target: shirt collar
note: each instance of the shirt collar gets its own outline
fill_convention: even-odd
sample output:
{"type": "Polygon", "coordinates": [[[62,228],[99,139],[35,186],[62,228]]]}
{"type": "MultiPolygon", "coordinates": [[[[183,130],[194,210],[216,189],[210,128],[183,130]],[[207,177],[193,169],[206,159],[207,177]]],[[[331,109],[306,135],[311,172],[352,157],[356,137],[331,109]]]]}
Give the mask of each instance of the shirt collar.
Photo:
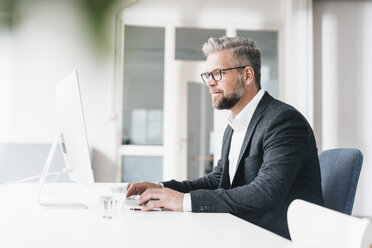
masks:
{"type": "Polygon", "coordinates": [[[259,91],[254,97],[239,113],[235,118],[233,118],[232,113],[229,114],[227,119],[228,123],[234,131],[243,131],[247,129],[249,125],[249,123],[253,115],[253,114],[257,107],[265,92],[262,88],[259,91]]]}

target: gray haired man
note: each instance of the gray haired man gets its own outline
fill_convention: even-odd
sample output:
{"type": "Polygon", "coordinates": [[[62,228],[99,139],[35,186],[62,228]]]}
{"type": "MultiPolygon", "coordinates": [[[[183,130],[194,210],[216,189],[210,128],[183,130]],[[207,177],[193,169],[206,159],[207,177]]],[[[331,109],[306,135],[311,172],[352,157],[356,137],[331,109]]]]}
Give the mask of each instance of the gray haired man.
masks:
{"type": "Polygon", "coordinates": [[[262,89],[260,83],[261,53],[252,40],[238,37],[223,37],[219,38],[211,38],[203,45],[203,51],[207,57],[206,71],[200,75],[209,88],[214,108],[219,109],[227,109],[231,111],[227,121],[228,123],[224,133],[221,157],[213,172],[201,178],[179,182],[174,180],[163,182],[161,184],[146,182],[128,184],[127,196],[136,195],[141,195],[139,204],[143,204],[152,199],[159,199],[143,209],[147,211],[155,208],[162,207],[176,211],[209,212],[220,212],[232,214],[287,238],[289,234],[286,215],[289,204],[295,199],[301,199],[323,205],[321,188],[320,171],[316,144],[313,132],[307,121],[295,108],[275,99],[262,89]]]}

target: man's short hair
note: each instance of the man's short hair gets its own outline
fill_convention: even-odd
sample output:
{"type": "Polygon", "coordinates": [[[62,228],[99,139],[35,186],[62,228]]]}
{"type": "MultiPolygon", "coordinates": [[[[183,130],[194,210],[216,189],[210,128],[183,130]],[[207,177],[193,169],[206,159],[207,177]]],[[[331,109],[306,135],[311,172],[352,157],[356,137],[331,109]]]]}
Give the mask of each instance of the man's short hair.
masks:
{"type": "Polygon", "coordinates": [[[240,37],[230,37],[222,36],[224,37],[216,38],[210,37],[207,42],[204,43],[202,49],[206,57],[215,52],[220,51],[227,49],[231,51],[231,53],[234,58],[233,64],[236,66],[242,66],[249,65],[253,68],[254,72],[255,83],[258,89],[262,88],[261,87],[260,79],[261,77],[261,50],[256,47],[256,43],[254,40],[240,37]]]}

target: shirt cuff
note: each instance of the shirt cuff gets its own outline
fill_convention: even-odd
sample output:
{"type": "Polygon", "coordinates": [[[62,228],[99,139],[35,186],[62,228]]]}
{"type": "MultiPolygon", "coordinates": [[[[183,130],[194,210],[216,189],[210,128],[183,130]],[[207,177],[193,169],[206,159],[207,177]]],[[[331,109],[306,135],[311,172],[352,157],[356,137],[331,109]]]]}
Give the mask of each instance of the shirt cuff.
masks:
{"type": "Polygon", "coordinates": [[[184,195],[183,204],[183,211],[186,212],[190,212],[192,211],[191,198],[190,194],[189,193],[185,193],[184,195]]]}
{"type": "Polygon", "coordinates": [[[159,183],[162,187],[163,189],[164,187],[163,183],[159,183]]]}

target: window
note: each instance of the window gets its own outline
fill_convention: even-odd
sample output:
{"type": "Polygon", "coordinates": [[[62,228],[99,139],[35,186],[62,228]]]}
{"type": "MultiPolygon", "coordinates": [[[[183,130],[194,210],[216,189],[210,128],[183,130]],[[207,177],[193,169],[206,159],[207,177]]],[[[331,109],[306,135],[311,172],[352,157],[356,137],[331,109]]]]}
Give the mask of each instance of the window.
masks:
{"type": "Polygon", "coordinates": [[[165,32],[164,28],[143,27],[133,26],[125,26],[124,57],[124,78],[123,101],[123,133],[122,144],[149,145],[162,145],[163,141],[163,112],[164,90],[164,38],[165,32]]]}
{"type": "Polygon", "coordinates": [[[176,46],[175,55],[175,60],[200,60],[204,61],[205,57],[202,51],[202,45],[207,41],[209,37],[219,37],[225,35],[225,30],[221,29],[211,29],[189,28],[176,28],[176,41],[175,48],[176,46]]]}
{"type": "Polygon", "coordinates": [[[279,97],[279,92],[278,62],[278,31],[257,31],[237,30],[237,35],[242,37],[251,38],[256,41],[257,47],[261,49],[261,87],[265,90],[269,92],[272,96],[278,99],[279,97]]]}

